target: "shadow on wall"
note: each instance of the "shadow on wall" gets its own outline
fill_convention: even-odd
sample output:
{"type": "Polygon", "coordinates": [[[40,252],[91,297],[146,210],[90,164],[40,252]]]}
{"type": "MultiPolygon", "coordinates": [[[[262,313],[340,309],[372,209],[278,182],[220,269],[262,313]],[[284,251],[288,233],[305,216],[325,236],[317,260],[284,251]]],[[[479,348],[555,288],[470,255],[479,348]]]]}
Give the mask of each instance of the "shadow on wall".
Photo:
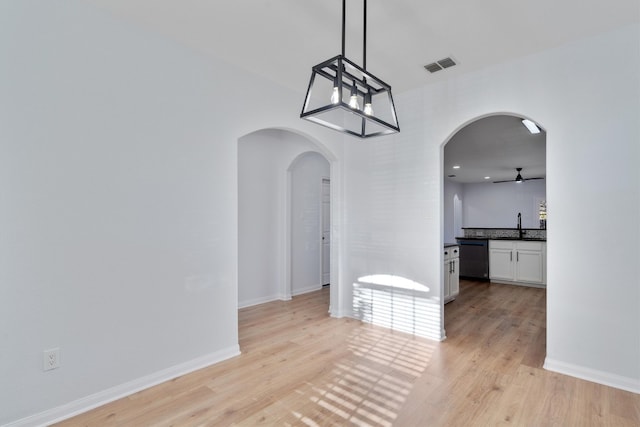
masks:
{"type": "Polygon", "coordinates": [[[401,276],[385,274],[376,274],[360,277],[353,285],[353,315],[360,320],[380,326],[415,335],[430,338],[439,336],[440,330],[441,307],[439,298],[432,296],[429,287],[425,285],[401,276]]]}

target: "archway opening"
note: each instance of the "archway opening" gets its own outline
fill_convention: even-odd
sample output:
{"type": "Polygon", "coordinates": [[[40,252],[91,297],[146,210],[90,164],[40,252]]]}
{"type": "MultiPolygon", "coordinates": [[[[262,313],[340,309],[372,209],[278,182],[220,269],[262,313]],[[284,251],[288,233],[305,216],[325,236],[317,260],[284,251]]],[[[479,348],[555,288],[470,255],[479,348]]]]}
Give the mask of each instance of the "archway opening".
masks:
{"type": "MultiPolygon", "coordinates": [[[[462,306],[470,295],[479,301],[501,286],[512,286],[515,295],[533,287],[542,326],[541,333],[546,334],[546,182],[546,130],[537,124],[538,133],[531,132],[523,123],[524,115],[498,113],[473,119],[458,128],[442,146],[443,197],[442,233],[444,246],[458,247],[459,258],[452,271],[450,257],[444,256],[443,280],[444,326],[449,337],[457,331],[448,327],[449,318],[475,315],[457,310],[455,300],[462,306]],[[455,295],[452,281],[459,280],[455,295]]],[[[535,344],[545,347],[544,340],[535,344]]]]}
{"type": "MultiPolygon", "coordinates": [[[[293,295],[306,292],[322,286],[321,270],[322,264],[321,235],[322,203],[321,196],[323,179],[333,182],[335,158],[319,143],[308,137],[286,129],[262,129],[239,138],[238,143],[238,307],[242,308],[276,300],[289,300],[293,295]]],[[[327,260],[329,281],[332,285],[330,291],[330,310],[338,306],[339,284],[333,263],[327,260]]],[[[339,256],[335,239],[331,239],[331,259],[335,260],[339,256]]],[[[339,224],[332,224],[327,237],[332,237],[339,224]]],[[[332,206],[337,196],[332,190],[330,200],[332,206]]]]}

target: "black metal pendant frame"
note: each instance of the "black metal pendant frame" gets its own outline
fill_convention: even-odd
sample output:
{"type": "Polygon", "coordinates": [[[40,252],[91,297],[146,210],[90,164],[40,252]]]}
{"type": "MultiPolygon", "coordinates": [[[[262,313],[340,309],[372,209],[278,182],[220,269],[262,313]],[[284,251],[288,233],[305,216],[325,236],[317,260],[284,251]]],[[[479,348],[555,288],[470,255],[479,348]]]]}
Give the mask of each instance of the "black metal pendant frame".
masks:
{"type": "Polygon", "coordinates": [[[345,57],[345,16],[346,0],[343,0],[342,41],[342,53],[313,67],[311,77],[300,117],[338,131],[362,138],[366,138],[396,133],[400,131],[390,86],[366,70],[366,0],[364,4],[363,68],[359,66],[345,57]],[[366,108],[360,108],[361,101],[366,108]]]}

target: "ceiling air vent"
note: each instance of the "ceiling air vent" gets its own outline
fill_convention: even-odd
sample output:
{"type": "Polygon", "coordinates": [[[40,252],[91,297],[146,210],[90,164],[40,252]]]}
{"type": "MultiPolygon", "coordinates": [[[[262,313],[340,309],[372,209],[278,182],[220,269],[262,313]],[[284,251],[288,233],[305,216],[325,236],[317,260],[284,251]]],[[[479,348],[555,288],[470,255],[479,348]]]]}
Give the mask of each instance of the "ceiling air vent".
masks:
{"type": "Polygon", "coordinates": [[[432,73],[454,66],[456,63],[452,58],[448,57],[446,58],[445,58],[430,64],[424,66],[425,69],[432,73]]]}

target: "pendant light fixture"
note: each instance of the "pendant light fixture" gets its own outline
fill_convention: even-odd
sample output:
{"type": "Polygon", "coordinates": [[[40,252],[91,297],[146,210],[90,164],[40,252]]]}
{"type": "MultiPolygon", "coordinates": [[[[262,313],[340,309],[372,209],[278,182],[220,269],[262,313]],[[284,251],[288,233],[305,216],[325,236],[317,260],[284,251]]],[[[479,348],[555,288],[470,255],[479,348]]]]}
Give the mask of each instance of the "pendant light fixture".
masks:
{"type": "Polygon", "coordinates": [[[366,62],[367,0],[363,0],[364,4],[363,53],[363,67],[359,66],[345,57],[346,0],[342,0],[342,53],[311,68],[312,74],[300,117],[341,132],[362,138],[391,134],[400,132],[390,86],[366,70],[366,62]]]}

